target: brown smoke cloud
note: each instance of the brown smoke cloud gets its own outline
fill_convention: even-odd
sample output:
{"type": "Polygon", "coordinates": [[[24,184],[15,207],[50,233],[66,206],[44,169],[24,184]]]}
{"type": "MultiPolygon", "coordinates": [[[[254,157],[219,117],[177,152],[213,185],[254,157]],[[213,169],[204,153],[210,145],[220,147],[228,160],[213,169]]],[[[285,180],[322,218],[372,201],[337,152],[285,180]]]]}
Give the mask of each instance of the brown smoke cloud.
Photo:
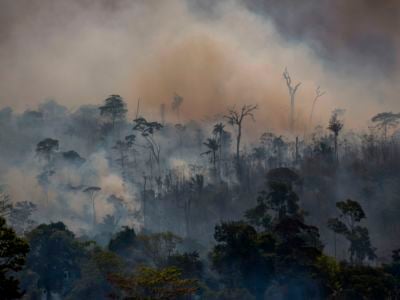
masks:
{"type": "MultiPolygon", "coordinates": [[[[184,97],[181,114],[184,119],[202,119],[225,111],[227,107],[244,103],[257,103],[260,107],[256,117],[258,126],[249,125],[260,131],[266,128],[285,129],[287,125],[288,99],[286,87],[282,77],[282,70],[287,66],[295,81],[303,81],[297,97],[298,127],[302,128],[307,121],[315,87],[320,84],[327,93],[317,108],[316,121],[325,123],[329,113],[334,107],[341,107],[347,110],[347,124],[356,126],[361,125],[377,111],[400,109],[396,96],[398,90],[391,85],[399,78],[396,65],[389,78],[375,74],[373,65],[359,73],[355,64],[352,74],[329,66],[306,42],[289,42],[268,19],[249,10],[238,1],[223,1],[213,5],[213,16],[198,14],[196,7],[183,0],[159,1],[95,1],[85,0],[63,1],[12,1],[6,0],[1,3],[2,40],[0,50],[0,105],[10,105],[19,110],[33,108],[44,99],[52,97],[72,109],[84,103],[98,103],[110,93],[119,93],[128,101],[132,116],[138,97],[142,99],[141,113],[158,117],[159,105],[164,102],[169,109],[175,91],[184,97]]],[[[357,28],[368,27],[364,17],[346,10],[343,21],[331,22],[342,40],[352,40],[350,30],[354,20],[361,19],[357,28]]],[[[332,39],[333,46],[341,48],[339,44],[332,39]]],[[[381,30],[392,27],[387,23],[381,30]]],[[[171,111],[168,117],[172,120],[174,116],[171,111]]],[[[323,36],[325,28],[318,33],[323,36]]]]}

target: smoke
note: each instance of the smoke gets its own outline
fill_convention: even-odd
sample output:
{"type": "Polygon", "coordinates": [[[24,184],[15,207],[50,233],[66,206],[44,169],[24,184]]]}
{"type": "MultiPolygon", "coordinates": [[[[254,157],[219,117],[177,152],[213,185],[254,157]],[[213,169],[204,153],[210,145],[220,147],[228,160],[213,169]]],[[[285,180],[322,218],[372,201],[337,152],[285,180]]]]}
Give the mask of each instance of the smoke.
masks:
{"type": "MultiPolygon", "coordinates": [[[[111,169],[103,151],[91,155],[83,165],[78,168],[62,163],[57,163],[56,172],[50,179],[50,183],[46,191],[38,182],[37,177],[41,170],[40,163],[33,159],[9,168],[0,178],[13,202],[22,201],[30,201],[38,207],[34,217],[39,223],[45,221],[62,221],[75,231],[82,230],[92,230],[92,210],[89,196],[83,192],[86,187],[93,186],[101,187],[101,191],[96,194],[95,200],[97,223],[101,223],[103,218],[107,215],[118,215],[116,209],[108,199],[111,194],[123,200],[126,211],[134,212],[140,208],[139,201],[135,199],[136,192],[132,186],[125,186],[121,177],[111,169]]],[[[131,225],[139,226],[139,223],[132,223],[132,219],[120,221],[119,227],[124,223],[131,225]]]]}
{"type": "MultiPolygon", "coordinates": [[[[300,8],[293,4],[278,4],[272,0],[261,6],[259,1],[227,1],[213,2],[176,0],[168,1],[95,1],[85,0],[63,1],[15,1],[5,0],[0,3],[1,36],[0,59],[0,103],[21,110],[34,107],[44,99],[52,97],[72,109],[87,103],[96,104],[112,93],[121,94],[126,100],[133,116],[138,98],[141,98],[141,114],[158,117],[160,104],[165,103],[169,107],[175,92],[185,98],[180,111],[182,120],[198,119],[224,112],[227,107],[247,103],[258,103],[260,108],[256,115],[257,126],[250,124],[248,129],[256,133],[267,129],[287,129],[289,98],[281,73],[286,66],[294,79],[303,83],[297,95],[297,127],[301,131],[307,124],[315,88],[319,85],[328,92],[317,105],[315,121],[325,124],[329,113],[336,107],[346,108],[348,125],[361,126],[377,111],[399,109],[396,96],[398,88],[391,85],[399,78],[397,70],[397,40],[391,32],[395,29],[383,13],[383,6],[376,9],[372,4],[361,6],[368,10],[366,17],[361,13],[353,14],[358,4],[338,5],[331,11],[327,1],[316,7],[319,16],[327,16],[321,28],[315,26],[317,18],[307,18],[314,7],[312,3],[300,8]],[[369,28],[367,15],[372,17],[378,42],[352,38],[365,28],[369,28]],[[342,58],[346,55],[334,56],[342,47],[347,54],[347,49],[365,50],[354,64],[342,58]],[[380,36],[394,47],[385,47],[390,53],[376,51],[380,36]],[[380,63],[391,66],[389,73],[374,72],[380,63]],[[302,30],[312,26],[313,30],[310,39],[302,30]],[[348,67],[341,68],[332,65],[348,67]]],[[[169,110],[166,121],[176,121],[176,116],[169,110]]]]}
{"type": "Polygon", "coordinates": [[[253,12],[272,19],[281,33],[293,40],[300,41],[306,40],[321,57],[331,63],[345,60],[347,63],[335,63],[335,68],[343,68],[350,64],[349,72],[357,64],[357,68],[353,72],[359,69],[372,68],[383,75],[388,75],[392,72],[397,70],[398,64],[398,50],[400,38],[398,31],[399,24],[400,4],[395,0],[382,1],[364,0],[347,1],[343,0],[334,1],[324,0],[291,1],[287,0],[278,1],[274,0],[242,0],[241,2],[253,12]]]}

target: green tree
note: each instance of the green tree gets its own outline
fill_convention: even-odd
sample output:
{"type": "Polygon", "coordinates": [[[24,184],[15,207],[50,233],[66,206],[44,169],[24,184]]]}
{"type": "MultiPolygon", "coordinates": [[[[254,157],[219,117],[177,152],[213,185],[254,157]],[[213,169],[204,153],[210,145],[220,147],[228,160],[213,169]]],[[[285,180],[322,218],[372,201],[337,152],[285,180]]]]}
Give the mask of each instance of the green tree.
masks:
{"type": "Polygon", "coordinates": [[[360,204],[356,201],[349,199],[345,201],[336,202],[336,206],[340,212],[339,218],[332,218],[328,220],[328,228],[329,228],[336,233],[344,236],[350,243],[349,251],[350,253],[350,262],[352,263],[362,264],[365,259],[372,260],[376,258],[375,249],[371,244],[368,229],[359,225],[359,224],[366,216],[360,204]]]}
{"type": "Polygon", "coordinates": [[[199,258],[199,254],[196,252],[191,252],[189,253],[182,253],[184,254],[177,253],[172,255],[168,258],[167,265],[175,267],[181,270],[183,278],[200,279],[202,278],[204,268],[203,264],[199,258]]]}
{"type": "Polygon", "coordinates": [[[109,241],[108,248],[109,250],[121,255],[127,255],[132,251],[132,247],[136,246],[137,243],[136,234],[133,228],[132,228],[125,226],[120,232],[116,233],[114,237],[109,241]]]}
{"type": "Polygon", "coordinates": [[[298,203],[299,199],[297,194],[293,190],[290,184],[280,181],[268,181],[268,191],[261,191],[257,199],[257,206],[245,212],[245,216],[249,221],[252,224],[256,226],[262,226],[266,228],[270,227],[272,221],[276,221],[289,216],[294,217],[300,217],[300,212],[298,203]]]}
{"type": "Polygon", "coordinates": [[[88,258],[83,260],[80,265],[81,267],[80,277],[74,282],[72,287],[65,299],[69,300],[80,299],[106,299],[106,297],[112,293],[113,289],[108,280],[109,274],[123,271],[124,261],[114,253],[109,251],[103,250],[100,247],[96,246],[88,253],[88,258]]]}
{"type": "Polygon", "coordinates": [[[215,232],[214,237],[217,242],[210,255],[213,268],[221,275],[224,283],[230,288],[239,288],[243,287],[247,289],[258,299],[264,299],[264,293],[270,281],[273,277],[273,252],[275,248],[275,241],[273,237],[266,233],[259,234],[252,226],[243,222],[235,222],[223,223],[215,227],[215,232]]]}
{"type": "Polygon", "coordinates": [[[20,298],[23,294],[19,288],[19,281],[15,277],[16,272],[21,270],[25,263],[26,254],[28,253],[29,249],[28,243],[24,240],[18,237],[17,236],[12,228],[6,226],[6,222],[4,218],[0,217],[0,294],[1,299],[7,300],[8,299],[13,299],[20,298]]]}
{"type": "Polygon", "coordinates": [[[80,269],[80,261],[85,255],[85,245],[77,241],[74,235],[61,221],[60,223],[42,224],[26,235],[31,249],[27,257],[27,267],[38,275],[39,279],[37,283],[37,287],[45,290],[48,299],[52,293],[61,293],[63,296],[68,290],[74,280],[79,277],[80,269]]]}
{"type": "Polygon", "coordinates": [[[100,113],[100,115],[105,117],[109,119],[111,123],[111,127],[114,133],[117,123],[125,121],[126,117],[127,110],[125,101],[123,99],[120,95],[111,95],[106,99],[104,101],[104,105],[99,107],[100,113]]]}

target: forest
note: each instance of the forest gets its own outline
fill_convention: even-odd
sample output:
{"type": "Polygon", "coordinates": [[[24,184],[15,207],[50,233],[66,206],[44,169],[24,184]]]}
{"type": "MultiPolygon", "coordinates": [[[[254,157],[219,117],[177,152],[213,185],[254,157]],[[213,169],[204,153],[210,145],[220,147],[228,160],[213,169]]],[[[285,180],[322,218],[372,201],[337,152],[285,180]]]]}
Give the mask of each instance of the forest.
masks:
{"type": "MultiPolygon", "coordinates": [[[[169,104],[161,104],[159,119],[148,119],[140,113],[140,99],[132,121],[127,118],[127,105],[120,95],[111,95],[98,105],[84,105],[72,111],[52,100],[45,101],[34,110],[27,110],[20,114],[7,107],[0,110],[2,166],[5,170],[1,192],[0,246],[1,262],[0,290],[3,299],[350,299],[398,299],[400,284],[400,252],[397,237],[399,230],[399,163],[400,143],[397,126],[400,122],[400,114],[385,111],[372,116],[368,130],[356,132],[346,127],[344,110],[336,109],[325,123],[300,135],[265,132],[256,140],[248,142],[245,123],[256,121],[258,106],[251,104],[229,108],[213,121],[174,123],[165,120],[171,115],[178,121],[185,98],[175,93],[169,104]],[[12,193],[26,198],[11,199],[10,188],[17,190],[12,193]]],[[[294,87],[289,72],[285,70],[282,80],[287,84],[289,101],[294,104],[298,84],[294,87]]],[[[314,105],[325,94],[318,87],[314,105]]],[[[289,111],[289,129],[297,123],[289,111]]]]}
{"type": "Polygon", "coordinates": [[[400,1],[394,0],[70,0],[0,0],[0,299],[45,300],[264,300],[389,300],[400,299],[400,33],[400,1]]]}

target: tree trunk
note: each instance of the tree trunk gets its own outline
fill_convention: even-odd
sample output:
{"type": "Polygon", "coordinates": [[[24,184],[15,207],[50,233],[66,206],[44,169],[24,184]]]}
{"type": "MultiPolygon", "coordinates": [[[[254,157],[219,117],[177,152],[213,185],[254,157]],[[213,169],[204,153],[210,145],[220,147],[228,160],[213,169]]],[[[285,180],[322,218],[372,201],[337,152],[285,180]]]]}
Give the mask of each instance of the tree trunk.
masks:
{"type": "Polygon", "coordinates": [[[290,113],[290,132],[293,133],[294,129],[294,115],[295,105],[294,98],[294,94],[291,94],[291,98],[290,113]]]}
{"type": "Polygon", "coordinates": [[[96,216],[95,203],[95,199],[93,194],[92,197],[92,201],[93,217],[93,226],[96,226],[96,216]]]}
{"type": "Polygon", "coordinates": [[[337,142],[338,136],[336,133],[334,136],[334,143],[335,159],[337,163],[339,159],[338,158],[338,144],[337,142]]]}
{"type": "Polygon", "coordinates": [[[240,158],[240,148],[241,136],[242,132],[241,134],[242,128],[240,123],[238,126],[238,129],[237,141],[236,150],[236,159],[238,164],[239,164],[240,158]]]}

